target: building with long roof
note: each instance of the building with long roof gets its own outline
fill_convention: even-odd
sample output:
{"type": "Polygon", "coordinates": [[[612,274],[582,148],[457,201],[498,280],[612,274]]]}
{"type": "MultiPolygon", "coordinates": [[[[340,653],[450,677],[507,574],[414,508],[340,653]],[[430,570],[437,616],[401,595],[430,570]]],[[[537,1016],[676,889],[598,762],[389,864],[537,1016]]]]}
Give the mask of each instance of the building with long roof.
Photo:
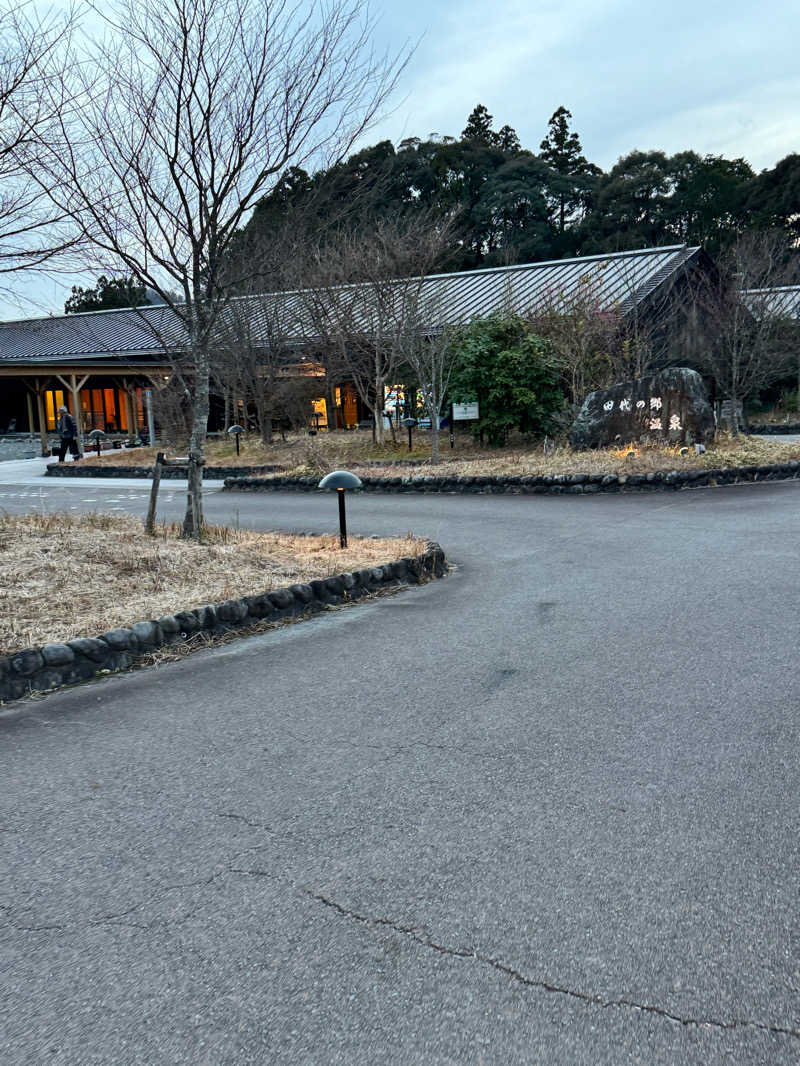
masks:
{"type": "MultiPolygon", "coordinates": [[[[277,333],[295,361],[322,344],[333,327],[332,316],[346,310],[350,331],[374,335],[386,313],[386,290],[397,306],[413,292],[415,328],[427,334],[500,311],[528,315],[568,308],[575,299],[590,293],[595,309],[623,316],[661,316],[680,288],[690,286],[697,272],[714,268],[701,248],[680,245],[403,279],[388,284],[378,301],[373,285],[362,283],[321,290],[308,289],[234,298],[220,315],[216,345],[221,352],[244,324],[250,345],[273,343],[277,333]]],[[[163,384],[188,350],[188,338],[180,318],[165,304],[0,323],[0,431],[39,433],[44,451],[61,402],[80,415],[82,429],[100,428],[108,432],[131,433],[144,424],[143,390],[163,384]]],[[[326,425],[330,413],[321,399],[316,407],[326,425]]],[[[355,412],[353,397],[348,393],[342,402],[355,412]]]]}

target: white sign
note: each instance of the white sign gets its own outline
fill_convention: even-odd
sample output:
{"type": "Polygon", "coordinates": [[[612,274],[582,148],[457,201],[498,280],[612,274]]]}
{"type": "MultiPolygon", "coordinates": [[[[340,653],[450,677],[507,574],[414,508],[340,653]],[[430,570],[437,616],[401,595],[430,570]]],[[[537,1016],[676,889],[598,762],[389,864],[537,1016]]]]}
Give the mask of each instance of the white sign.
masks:
{"type": "Polygon", "coordinates": [[[479,406],[477,402],[467,403],[453,404],[453,417],[454,421],[465,420],[475,420],[479,418],[479,406]]]}

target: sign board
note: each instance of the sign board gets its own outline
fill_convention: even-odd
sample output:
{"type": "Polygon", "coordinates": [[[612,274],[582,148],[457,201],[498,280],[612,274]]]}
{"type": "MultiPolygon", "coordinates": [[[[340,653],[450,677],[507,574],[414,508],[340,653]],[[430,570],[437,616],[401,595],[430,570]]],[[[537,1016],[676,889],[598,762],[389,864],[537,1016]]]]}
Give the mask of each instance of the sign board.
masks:
{"type": "Polygon", "coordinates": [[[453,421],[477,420],[479,417],[479,406],[477,402],[467,403],[453,404],[453,421]]]}
{"type": "MultiPolygon", "coordinates": [[[[724,419],[730,419],[732,416],[733,402],[729,399],[722,401],[721,406],[720,417],[724,419]]],[[[736,413],[738,418],[741,418],[743,414],[743,406],[741,401],[737,401],[736,408],[736,413]]]]}

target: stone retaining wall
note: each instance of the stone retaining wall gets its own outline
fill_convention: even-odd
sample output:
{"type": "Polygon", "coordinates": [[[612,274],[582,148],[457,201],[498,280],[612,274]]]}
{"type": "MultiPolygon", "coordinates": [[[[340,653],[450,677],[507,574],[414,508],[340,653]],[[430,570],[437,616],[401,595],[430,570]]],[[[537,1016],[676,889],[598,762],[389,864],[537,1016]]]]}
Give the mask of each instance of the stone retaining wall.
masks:
{"type": "MultiPolygon", "coordinates": [[[[686,488],[793,479],[800,477],[800,460],[780,464],[734,467],[722,469],[659,472],[644,474],[575,474],[532,476],[449,476],[362,478],[363,491],[395,493],[504,494],[589,494],[631,492],[672,491],[686,488]]],[[[269,479],[236,477],[225,480],[225,490],[258,492],[271,491],[317,491],[319,479],[278,476],[269,479]]]]}
{"type": "Polygon", "coordinates": [[[265,620],[277,621],[319,611],[328,606],[354,600],[381,589],[402,584],[421,584],[446,573],[445,554],[438,544],[430,542],[422,554],[397,560],[381,566],[361,570],[201,607],[115,629],[94,638],[87,637],[25,649],[0,659],[0,702],[20,698],[32,692],[49,690],[89,679],[99,674],[122,670],[132,665],[139,655],[163,646],[182,643],[199,631],[217,635],[265,620]]]}
{"type": "Polygon", "coordinates": [[[747,432],[752,435],[800,435],[800,423],[791,424],[789,423],[768,423],[766,424],[750,424],[747,428],[747,432]]]}
{"type": "MultiPolygon", "coordinates": [[[[71,462],[48,464],[45,476],[52,477],[123,478],[153,479],[153,466],[116,466],[109,464],[99,464],[84,460],[76,464],[71,462]]],[[[253,467],[222,467],[208,466],[203,468],[203,476],[206,480],[233,478],[240,476],[254,476],[274,473],[285,468],[277,465],[264,465],[253,467]]],[[[162,480],[173,479],[186,479],[188,475],[187,466],[164,466],[161,475],[162,480]]]]}

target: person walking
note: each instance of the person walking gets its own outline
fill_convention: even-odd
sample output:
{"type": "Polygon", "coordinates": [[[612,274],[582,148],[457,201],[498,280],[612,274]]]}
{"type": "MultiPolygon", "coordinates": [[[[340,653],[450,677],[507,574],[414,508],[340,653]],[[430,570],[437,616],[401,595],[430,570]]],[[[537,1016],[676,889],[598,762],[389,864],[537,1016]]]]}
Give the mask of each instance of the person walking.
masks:
{"type": "Polygon", "coordinates": [[[78,461],[81,457],[77,441],[78,430],[76,422],[65,405],[61,405],[58,410],[59,416],[57,424],[57,430],[60,436],[59,457],[59,463],[64,462],[67,449],[69,449],[74,461],[78,461]]]}

